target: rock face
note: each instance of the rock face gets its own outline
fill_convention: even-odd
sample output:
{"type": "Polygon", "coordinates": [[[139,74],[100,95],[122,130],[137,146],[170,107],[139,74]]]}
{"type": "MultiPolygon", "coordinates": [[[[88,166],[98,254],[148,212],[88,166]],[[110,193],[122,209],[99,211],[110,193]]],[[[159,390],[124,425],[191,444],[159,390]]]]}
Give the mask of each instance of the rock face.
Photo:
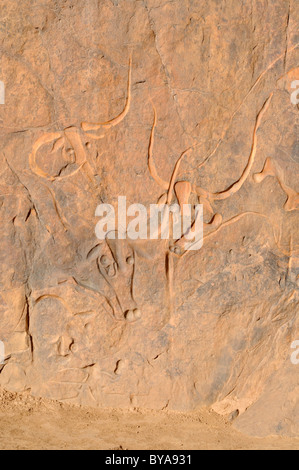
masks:
{"type": "Polygon", "coordinates": [[[174,0],[2,0],[0,23],[0,79],[5,85],[5,104],[0,105],[1,144],[0,191],[1,228],[0,339],[5,345],[5,361],[0,367],[0,386],[12,391],[31,390],[32,394],[85,405],[183,410],[204,406],[237,418],[234,423],[242,431],[259,436],[274,434],[299,436],[299,368],[292,345],[299,337],[299,149],[298,145],[299,13],[297,0],[255,0],[251,2],[174,0]],[[97,205],[104,202],[116,206],[118,196],[127,196],[127,204],[140,203],[147,207],[160,201],[202,203],[204,208],[204,243],[202,249],[184,253],[181,242],[108,240],[100,242],[95,235],[97,205]],[[173,171],[181,154],[191,148],[184,156],[173,171]]]}

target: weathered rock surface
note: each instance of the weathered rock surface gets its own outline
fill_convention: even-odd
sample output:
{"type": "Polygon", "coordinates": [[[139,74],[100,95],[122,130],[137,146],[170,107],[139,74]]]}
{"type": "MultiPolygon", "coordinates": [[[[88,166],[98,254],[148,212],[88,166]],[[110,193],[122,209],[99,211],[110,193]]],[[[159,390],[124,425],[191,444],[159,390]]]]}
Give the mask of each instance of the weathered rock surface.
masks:
{"type": "MultiPolygon", "coordinates": [[[[290,100],[295,80],[299,80],[298,1],[255,0],[251,2],[172,0],[22,0],[1,0],[0,12],[0,80],[5,83],[6,101],[0,108],[0,203],[1,219],[0,340],[5,343],[6,361],[0,368],[0,386],[12,391],[30,390],[35,395],[95,406],[188,410],[202,405],[235,417],[235,425],[244,432],[259,436],[271,434],[299,436],[299,366],[291,363],[292,343],[299,338],[299,194],[298,105],[290,100]],[[171,252],[163,241],[99,243],[95,235],[95,209],[100,202],[116,204],[118,195],[127,196],[128,203],[154,204],[167,190],[175,164],[182,152],[188,148],[174,182],[185,182],[176,192],[194,203],[204,203],[204,247],[191,253],[171,252]]],[[[168,194],[175,201],[175,191],[168,194]]]]}

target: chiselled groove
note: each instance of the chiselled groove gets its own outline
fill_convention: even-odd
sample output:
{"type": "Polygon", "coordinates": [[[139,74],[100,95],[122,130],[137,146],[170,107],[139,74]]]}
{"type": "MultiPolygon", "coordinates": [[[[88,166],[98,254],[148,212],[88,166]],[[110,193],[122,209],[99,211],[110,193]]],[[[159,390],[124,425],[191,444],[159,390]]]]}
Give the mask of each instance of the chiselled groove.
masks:
{"type": "Polygon", "coordinates": [[[284,206],[284,209],[289,212],[295,210],[299,210],[299,194],[285,183],[285,176],[283,171],[277,162],[270,158],[268,158],[265,163],[262,172],[254,175],[254,179],[256,183],[262,183],[267,176],[271,176],[276,178],[280,186],[287,196],[287,200],[284,206]]]}
{"type": "MultiPolygon", "coordinates": [[[[72,172],[67,175],[61,176],[54,176],[47,173],[43,170],[39,166],[36,161],[38,151],[45,145],[50,144],[48,143],[53,143],[52,151],[56,146],[57,140],[58,142],[65,137],[63,131],[58,133],[48,133],[39,138],[34,144],[33,147],[32,152],[29,156],[29,164],[31,169],[33,173],[42,178],[46,179],[50,181],[56,181],[63,180],[72,176],[79,172],[87,159],[82,160],[82,155],[80,151],[78,155],[78,159],[76,159],[76,163],[80,166],[72,172]]],[[[68,134],[70,137],[70,132],[68,134]]],[[[67,130],[65,134],[67,134],[67,130]]]]}
{"type": "Polygon", "coordinates": [[[116,310],[112,302],[109,298],[105,296],[106,300],[108,304],[112,309],[113,311],[113,318],[117,321],[124,322],[125,320],[123,313],[124,313],[122,310],[120,301],[110,280],[105,270],[98,260],[97,263],[98,269],[110,288],[113,292],[114,293],[117,304],[118,309],[121,313],[120,317],[117,316],[116,310]]]}
{"type": "Polygon", "coordinates": [[[66,137],[70,143],[75,152],[76,158],[76,162],[80,165],[78,171],[82,170],[83,173],[94,191],[98,193],[98,186],[94,177],[94,173],[90,164],[87,159],[87,155],[82,142],[80,134],[78,129],[74,127],[69,127],[71,128],[65,129],[65,133],[66,137]]]}
{"type": "MultiPolygon", "coordinates": [[[[224,130],[219,140],[213,150],[205,157],[203,161],[200,165],[199,168],[203,167],[216,153],[223,140],[224,139],[229,128],[234,118],[248,98],[252,92],[256,89],[258,85],[266,74],[281,60],[285,59],[285,53],[283,53],[270,64],[259,76],[253,85],[250,89],[245,96],[242,101],[233,113],[229,119],[228,124],[224,130]]],[[[299,43],[288,49],[288,54],[299,47],[299,43]]]]}
{"type": "Polygon", "coordinates": [[[46,179],[48,179],[52,181],[56,178],[44,172],[37,164],[36,159],[38,150],[43,146],[49,143],[55,142],[56,140],[60,140],[63,135],[64,134],[60,132],[58,133],[48,133],[39,138],[34,144],[32,149],[32,153],[29,156],[29,164],[31,169],[36,175],[46,179]]]}
{"type": "Polygon", "coordinates": [[[193,148],[191,147],[183,151],[175,165],[170,181],[170,183],[162,179],[158,174],[155,165],[153,156],[154,140],[155,130],[157,123],[157,114],[156,109],[153,105],[154,115],[154,119],[150,137],[148,152],[148,165],[150,173],[152,177],[161,188],[167,190],[167,204],[170,203],[173,196],[173,192],[176,179],[183,157],[193,148]]]}
{"type": "Polygon", "coordinates": [[[104,138],[105,137],[104,135],[100,135],[98,136],[94,134],[91,134],[87,132],[85,134],[86,136],[91,138],[95,140],[100,140],[104,138]]]}
{"type": "Polygon", "coordinates": [[[168,286],[169,304],[169,312],[171,317],[174,312],[174,301],[175,297],[174,292],[174,258],[172,254],[173,253],[168,252],[166,256],[166,273],[168,286]]]}
{"type": "Polygon", "coordinates": [[[36,299],[35,304],[37,304],[44,300],[51,299],[57,300],[57,301],[61,302],[68,312],[72,313],[72,311],[69,306],[67,302],[61,297],[57,295],[53,294],[45,294],[36,299]]]}
{"type": "Polygon", "coordinates": [[[252,211],[248,211],[243,213],[242,213],[224,222],[214,231],[204,236],[204,241],[217,234],[221,230],[224,228],[229,226],[237,222],[246,216],[251,215],[252,215],[264,218],[268,220],[269,220],[269,217],[263,214],[256,212],[252,211]]]}
{"type": "MultiPolygon", "coordinates": [[[[248,211],[243,213],[242,213],[224,222],[215,230],[205,235],[203,239],[204,242],[210,238],[216,235],[225,228],[236,223],[246,216],[252,215],[254,216],[263,218],[267,220],[273,228],[273,224],[268,216],[257,212],[252,211],[248,211]]],[[[182,255],[181,258],[185,257],[188,252],[189,251],[185,251],[182,255]]],[[[274,228],[273,231],[275,242],[277,245],[277,241],[275,235],[274,228]]]]}
{"type": "MultiPolygon", "coordinates": [[[[229,188],[221,192],[213,193],[194,185],[189,190],[188,199],[193,191],[199,198],[200,203],[204,205],[204,208],[208,210],[212,217],[209,224],[204,224],[205,226],[209,225],[218,229],[222,223],[222,214],[215,214],[211,204],[212,201],[219,200],[225,200],[240,190],[248,178],[254,164],[257,150],[257,132],[260,126],[263,117],[269,108],[273,96],[273,92],[266,101],[257,116],[253,134],[251,150],[247,164],[240,178],[229,188]]],[[[160,199],[160,203],[164,202],[169,205],[171,203],[175,186],[176,188],[176,180],[182,159],[191,148],[182,153],[175,166],[169,183],[161,179],[157,173],[153,159],[153,155],[154,133],[157,121],[157,115],[154,107],[154,121],[150,137],[148,165],[150,173],[153,178],[163,189],[167,189],[167,196],[163,195],[160,199]]],[[[184,247],[187,238],[184,236],[179,240],[177,240],[175,244],[178,250],[184,247]]],[[[186,190],[188,182],[181,181],[177,183],[186,190]]],[[[191,231],[195,222],[191,225],[190,229],[191,231]]],[[[184,203],[188,202],[185,196],[184,203]]],[[[187,188],[190,188],[190,182],[187,188]]]]}
{"type": "MultiPolygon", "coordinates": [[[[186,154],[192,147],[183,152],[176,163],[169,183],[163,180],[158,174],[154,163],[153,156],[154,136],[157,123],[157,114],[154,105],[154,119],[150,137],[148,152],[148,166],[151,176],[160,187],[167,192],[161,196],[159,200],[160,204],[165,204],[170,205],[174,194],[176,196],[182,211],[183,211],[182,205],[187,204],[192,193],[196,194],[200,202],[211,216],[211,220],[209,224],[204,224],[204,228],[210,227],[216,229],[205,237],[204,240],[212,235],[217,233],[223,228],[239,220],[246,214],[242,214],[226,222],[222,223],[223,219],[221,214],[215,214],[211,204],[214,201],[227,199],[240,190],[248,178],[254,164],[257,150],[257,132],[260,126],[263,117],[269,108],[273,96],[273,92],[266,101],[257,116],[253,133],[251,151],[247,163],[240,178],[229,188],[223,191],[216,193],[212,193],[186,181],[176,181],[179,172],[181,161],[186,154]]],[[[174,253],[180,257],[184,256],[189,251],[186,251],[187,237],[191,232],[197,221],[195,220],[185,234],[178,240],[170,240],[168,248],[166,252],[165,266],[168,288],[170,316],[172,316],[174,309],[174,253]]]]}
{"type": "Polygon", "coordinates": [[[69,230],[68,229],[68,223],[64,216],[63,215],[58,203],[56,199],[54,191],[48,186],[45,184],[43,184],[51,196],[53,203],[54,208],[57,215],[65,231],[69,230]]]}
{"type": "Polygon", "coordinates": [[[165,190],[169,190],[169,183],[160,178],[160,177],[157,172],[153,158],[153,154],[154,140],[155,130],[157,122],[157,114],[156,109],[157,108],[153,107],[154,111],[154,120],[151,132],[149,145],[148,152],[148,164],[150,173],[152,177],[160,187],[161,187],[165,190]]]}
{"type": "MultiPolygon", "coordinates": [[[[153,158],[153,153],[155,129],[157,124],[157,114],[155,106],[153,104],[154,115],[154,119],[149,142],[148,153],[148,167],[151,175],[158,185],[166,191],[159,200],[160,205],[164,203],[170,206],[175,190],[175,185],[182,160],[187,153],[192,147],[189,148],[182,153],[176,163],[172,174],[169,183],[165,181],[158,175],[153,158]]],[[[174,258],[168,247],[166,251],[165,264],[169,301],[169,314],[171,318],[174,311],[174,258]]],[[[188,185],[188,200],[191,192],[191,183],[181,182],[181,185],[177,187],[179,193],[181,193],[181,188],[183,188],[184,197],[183,201],[187,203],[186,196],[186,189],[188,185]]],[[[158,229],[158,238],[160,237],[162,224],[158,229]]],[[[163,223],[165,217],[167,217],[166,211],[163,216],[163,223]]]]}
{"type": "MultiPolygon", "coordinates": [[[[92,131],[96,131],[102,128],[109,129],[119,124],[127,115],[130,109],[131,101],[131,95],[132,61],[132,56],[130,56],[129,63],[128,79],[127,88],[127,94],[126,103],[124,108],[122,112],[116,117],[106,122],[94,123],[82,122],[81,126],[83,131],[87,132],[92,131]]],[[[90,137],[95,137],[91,134],[89,134],[90,137]]]]}
{"type": "MultiPolygon", "coordinates": [[[[234,183],[231,187],[221,192],[213,193],[194,185],[192,189],[198,196],[210,201],[219,200],[225,200],[240,190],[248,178],[255,160],[257,149],[257,132],[260,126],[263,117],[269,108],[273,96],[273,92],[264,104],[257,117],[254,129],[251,152],[250,153],[247,164],[239,180],[234,183]]],[[[168,191],[167,196],[167,203],[169,204],[171,200],[176,178],[177,176],[181,161],[184,156],[192,147],[184,151],[177,162],[171,178],[170,183],[168,183],[158,176],[153,159],[154,130],[155,130],[157,119],[156,111],[154,107],[154,122],[150,138],[148,164],[150,173],[153,178],[159,185],[159,186],[168,191]]]]}
{"type": "Polygon", "coordinates": [[[106,246],[109,250],[109,255],[105,255],[97,258],[97,265],[99,271],[114,294],[118,308],[113,308],[115,320],[120,321],[126,321],[128,312],[130,311],[137,310],[135,301],[133,297],[133,289],[135,270],[135,254],[133,249],[128,245],[126,240],[118,238],[118,232],[115,233],[115,239],[106,238],[106,246]],[[124,302],[127,307],[124,310],[124,302]],[[120,312],[120,316],[117,316],[117,312],[120,312]],[[129,248],[130,253],[127,252],[129,248]]]}
{"type": "Polygon", "coordinates": [[[101,249],[101,243],[99,243],[93,247],[88,253],[86,257],[87,261],[88,260],[98,257],[101,249]]]}
{"type": "MultiPolygon", "coordinates": [[[[86,151],[83,144],[79,129],[75,127],[70,127],[59,133],[48,133],[38,139],[34,144],[32,152],[29,157],[29,164],[32,171],[38,176],[52,182],[56,182],[63,181],[81,172],[86,179],[91,189],[95,194],[99,195],[99,188],[95,178],[93,169],[88,161],[86,151]],[[42,146],[52,143],[52,152],[62,149],[63,153],[66,153],[65,149],[68,144],[73,150],[75,156],[75,160],[73,163],[77,165],[77,168],[67,174],[62,176],[60,175],[56,176],[50,175],[43,171],[37,163],[36,161],[37,153],[42,146]]],[[[60,220],[66,229],[66,222],[60,211],[55,198],[54,192],[49,189],[55,208],[60,220]]]]}
{"type": "MultiPolygon", "coordinates": [[[[75,284],[76,285],[82,289],[90,291],[102,298],[104,298],[104,302],[102,303],[102,307],[103,307],[110,317],[112,319],[117,322],[124,322],[124,318],[119,319],[116,317],[115,310],[116,310],[111,299],[110,299],[105,295],[104,291],[102,292],[84,284],[80,282],[75,278],[72,278],[75,284]],[[106,307],[105,302],[108,304],[113,313],[113,315],[106,307]]],[[[120,306],[118,302],[118,298],[117,301],[117,305],[120,309],[120,306]]],[[[112,289],[112,287],[107,283],[110,286],[108,287],[112,289]]],[[[104,280],[107,282],[106,279],[104,280]]]]}
{"type": "MultiPolygon", "coordinates": [[[[191,195],[195,195],[210,217],[210,223],[204,223],[204,241],[217,234],[224,228],[237,222],[247,215],[253,215],[270,220],[266,215],[253,212],[246,212],[238,215],[224,222],[221,214],[214,213],[213,202],[225,200],[237,193],[248,179],[255,161],[258,141],[257,134],[263,118],[269,107],[273,96],[273,92],[257,114],[252,139],[251,150],[245,167],[239,179],[228,188],[214,193],[199,187],[187,181],[177,181],[182,161],[185,155],[196,146],[191,146],[180,155],[174,167],[169,181],[166,181],[158,175],[153,156],[155,133],[157,122],[157,111],[153,104],[154,117],[148,147],[148,168],[151,176],[158,185],[164,190],[164,194],[160,197],[160,202],[170,206],[175,196],[183,212],[184,203],[188,205],[191,195]],[[210,231],[206,234],[208,227],[210,231]]],[[[95,172],[88,160],[86,150],[82,140],[82,131],[75,127],[70,127],[61,132],[55,132],[44,135],[34,144],[29,160],[32,171],[39,176],[52,182],[63,180],[81,171],[87,179],[93,190],[98,191],[98,186],[95,176],[95,172]],[[42,146],[52,143],[52,152],[60,151],[66,156],[67,145],[71,147],[75,156],[74,164],[78,167],[73,172],[60,176],[65,167],[58,176],[49,175],[40,168],[36,161],[38,151],[42,146]]],[[[104,307],[112,318],[117,322],[131,322],[135,310],[140,314],[139,309],[125,311],[124,306],[125,301],[131,305],[135,304],[133,292],[135,269],[135,254],[139,252],[133,243],[126,247],[123,240],[106,240],[100,257],[101,247],[98,251],[98,246],[91,250],[88,256],[90,260],[96,258],[98,272],[109,287],[108,298],[105,293],[99,292],[105,299],[104,307]],[[130,253],[126,252],[128,248],[132,249],[130,253]]],[[[173,232],[168,240],[164,249],[165,268],[168,288],[170,312],[170,317],[174,310],[175,302],[174,274],[175,256],[182,257],[186,254],[186,240],[196,221],[195,219],[180,240],[173,240],[173,232]]],[[[116,117],[106,122],[94,123],[82,122],[81,127],[88,137],[95,139],[102,139],[104,135],[97,135],[92,133],[100,129],[110,129],[123,121],[129,112],[131,103],[132,59],[130,58],[129,65],[126,102],[123,111],[116,117]]],[[[267,175],[276,176],[282,188],[288,196],[285,210],[294,210],[297,206],[298,194],[285,184],[284,176],[279,168],[268,163],[261,174],[255,177],[257,182],[261,182],[267,175]]],[[[61,212],[53,191],[47,186],[59,219],[66,230],[67,223],[61,212]]],[[[45,295],[37,299],[36,303],[48,298],[52,298],[61,302],[67,310],[71,311],[68,305],[61,297],[53,295],[45,295]]],[[[82,288],[93,289],[76,281],[82,288]]],[[[157,228],[160,236],[161,227],[157,228]]],[[[80,312],[79,315],[88,312],[80,312]]]]}
{"type": "Polygon", "coordinates": [[[170,204],[173,196],[174,187],[175,183],[183,157],[192,149],[190,148],[189,148],[183,152],[179,158],[176,164],[170,181],[167,197],[167,204],[170,204]]]}
{"type": "Polygon", "coordinates": [[[84,165],[86,162],[86,153],[81,140],[78,129],[75,127],[68,127],[70,128],[66,128],[64,132],[67,139],[74,150],[75,151],[76,159],[76,163],[79,165],[84,165]]]}
{"type": "Polygon", "coordinates": [[[255,160],[256,153],[257,149],[257,132],[260,126],[263,117],[269,108],[273,96],[273,92],[263,106],[256,119],[256,123],[254,129],[252,145],[251,152],[246,166],[240,179],[232,185],[229,189],[219,192],[215,193],[211,193],[196,186],[196,191],[199,196],[207,197],[211,200],[224,200],[228,198],[239,191],[247,180],[250,173],[255,160]]]}
{"type": "Polygon", "coordinates": [[[81,316],[82,314],[82,316],[87,315],[92,315],[96,312],[93,310],[88,310],[86,311],[78,312],[73,315],[77,316],[81,316]]]}
{"type": "MultiPolygon", "coordinates": [[[[189,238],[191,233],[194,232],[194,228],[197,221],[201,216],[200,212],[199,211],[193,223],[187,230],[180,239],[175,242],[175,247],[179,247],[180,249],[180,254],[185,251],[185,246],[189,244],[188,238],[189,238]]],[[[220,225],[222,221],[222,216],[220,222],[217,217],[220,214],[216,214],[216,215],[213,219],[213,221],[209,224],[204,224],[205,227],[209,226],[211,227],[220,225]]]]}

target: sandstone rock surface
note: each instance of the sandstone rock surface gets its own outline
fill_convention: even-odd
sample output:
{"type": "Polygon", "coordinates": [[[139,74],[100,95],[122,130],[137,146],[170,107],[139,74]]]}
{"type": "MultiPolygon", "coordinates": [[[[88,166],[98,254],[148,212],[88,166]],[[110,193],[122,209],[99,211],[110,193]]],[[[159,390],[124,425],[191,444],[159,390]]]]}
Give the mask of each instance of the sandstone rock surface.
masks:
{"type": "Polygon", "coordinates": [[[298,1],[255,0],[251,2],[174,0],[1,0],[0,13],[0,80],[5,84],[5,104],[0,105],[0,233],[0,339],[5,345],[6,358],[0,369],[0,386],[17,393],[29,389],[33,395],[99,407],[138,407],[154,409],[190,410],[203,406],[236,417],[235,426],[248,434],[299,436],[299,366],[291,363],[292,343],[299,339],[299,188],[298,107],[293,83],[299,80],[298,1]],[[156,204],[158,200],[200,202],[204,207],[204,244],[201,250],[183,253],[181,240],[171,246],[160,240],[129,243],[120,240],[99,242],[95,235],[95,209],[101,202],[116,205],[118,196],[126,196],[129,203],[156,204]],[[186,149],[190,149],[177,166],[178,159],[186,149]]]}

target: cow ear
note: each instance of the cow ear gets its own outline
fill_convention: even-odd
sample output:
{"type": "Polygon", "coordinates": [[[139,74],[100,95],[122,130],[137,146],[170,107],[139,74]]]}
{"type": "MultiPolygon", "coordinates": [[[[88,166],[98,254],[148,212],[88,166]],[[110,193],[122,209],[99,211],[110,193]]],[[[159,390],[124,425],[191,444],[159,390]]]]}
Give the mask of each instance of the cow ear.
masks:
{"type": "Polygon", "coordinates": [[[157,204],[160,205],[165,205],[167,202],[167,193],[163,193],[165,194],[162,194],[158,200],[157,204]]]}
{"type": "Polygon", "coordinates": [[[103,243],[99,243],[90,250],[87,255],[87,260],[92,260],[96,259],[99,255],[102,249],[102,247],[103,243]]]}

